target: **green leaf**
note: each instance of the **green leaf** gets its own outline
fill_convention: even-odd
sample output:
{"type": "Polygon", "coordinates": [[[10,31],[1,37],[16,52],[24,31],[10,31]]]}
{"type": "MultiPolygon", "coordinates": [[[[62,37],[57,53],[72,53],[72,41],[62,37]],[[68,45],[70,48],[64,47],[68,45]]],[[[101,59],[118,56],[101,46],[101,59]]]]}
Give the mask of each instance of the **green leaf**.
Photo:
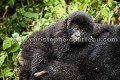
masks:
{"type": "Polygon", "coordinates": [[[20,49],[20,44],[19,46],[18,42],[15,43],[10,47],[8,51],[11,53],[12,52],[14,52],[20,49]]]}
{"type": "Polygon", "coordinates": [[[108,0],[108,3],[109,7],[112,7],[113,0],[108,0]]]}
{"type": "Polygon", "coordinates": [[[0,58],[0,66],[4,63],[6,56],[7,55],[2,55],[0,58]]]}
{"type": "Polygon", "coordinates": [[[11,68],[9,67],[7,67],[3,69],[3,74],[4,72],[5,77],[12,76],[14,74],[11,72],[11,68]]]}
{"type": "Polygon", "coordinates": [[[5,51],[1,51],[0,54],[0,56],[5,55],[8,53],[5,51]]]}
{"type": "Polygon", "coordinates": [[[17,61],[18,57],[17,59],[18,54],[19,53],[15,52],[14,53],[12,56],[12,58],[13,64],[17,66],[17,61]]]}
{"type": "Polygon", "coordinates": [[[11,40],[10,39],[6,39],[6,41],[5,39],[2,46],[3,50],[5,50],[11,47],[11,40]]]}
{"type": "Polygon", "coordinates": [[[25,17],[38,19],[38,17],[39,17],[37,13],[26,12],[23,14],[25,17]]]}
{"type": "Polygon", "coordinates": [[[12,36],[14,38],[19,38],[19,34],[17,33],[13,33],[12,36]]]}
{"type": "Polygon", "coordinates": [[[110,24],[110,21],[113,15],[114,15],[114,11],[112,11],[109,13],[108,20],[110,24]]]}
{"type": "Polygon", "coordinates": [[[9,4],[12,9],[15,3],[15,0],[10,0],[8,4],[9,4]]]}
{"type": "Polygon", "coordinates": [[[6,72],[5,75],[6,77],[14,75],[13,74],[13,72],[6,72]]]}
{"type": "Polygon", "coordinates": [[[109,13],[109,8],[104,8],[101,12],[101,13],[104,17],[108,17],[109,13]]]}
{"type": "Polygon", "coordinates": [[[108,6],[111,8],[115,7],[117,3],[113,0],[108,0],[108,6]]]}

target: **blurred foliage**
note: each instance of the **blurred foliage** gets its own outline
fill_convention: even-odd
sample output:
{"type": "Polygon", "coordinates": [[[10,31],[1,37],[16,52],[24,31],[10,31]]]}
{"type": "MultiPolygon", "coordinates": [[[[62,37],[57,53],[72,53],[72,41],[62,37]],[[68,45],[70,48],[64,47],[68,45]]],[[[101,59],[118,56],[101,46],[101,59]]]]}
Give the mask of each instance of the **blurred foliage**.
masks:
{"type": "Polygon", "coordinates": [[[120,23],[120,3],[113,0],[0,0],[0,79],[7,80],[17,80],[17,73],[18,69],[17,60],[19,56],[20,50],[21,45],[28,35],[37,30],[43,29],[45,27],[61,19],[63,19],[68,15],[73,12],[78,10],[82,10],[87,12],[92,15],[95,22],[100,23],[105,23],[110,24],[120,23]]]}

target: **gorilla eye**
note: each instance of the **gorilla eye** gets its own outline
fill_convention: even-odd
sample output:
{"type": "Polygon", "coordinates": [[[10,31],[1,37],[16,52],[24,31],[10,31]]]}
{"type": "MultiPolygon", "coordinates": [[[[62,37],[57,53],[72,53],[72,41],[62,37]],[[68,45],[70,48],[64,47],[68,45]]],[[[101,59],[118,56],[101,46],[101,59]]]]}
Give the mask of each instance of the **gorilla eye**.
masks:
{"type": "Polygon", "coordinates": [[[73,31],[75,31],[80,30],[78,28],[74,28],[73,31]]]}
{"type": "Polygon", "coordinates": [[[84,32],[84,30],[80,30],[83,32],[84,32]]]}
{"type": "Polygon", "coordinates": [[[87,32],[88,31],[84,28],[80,30],[83,32],[87,32]]]}

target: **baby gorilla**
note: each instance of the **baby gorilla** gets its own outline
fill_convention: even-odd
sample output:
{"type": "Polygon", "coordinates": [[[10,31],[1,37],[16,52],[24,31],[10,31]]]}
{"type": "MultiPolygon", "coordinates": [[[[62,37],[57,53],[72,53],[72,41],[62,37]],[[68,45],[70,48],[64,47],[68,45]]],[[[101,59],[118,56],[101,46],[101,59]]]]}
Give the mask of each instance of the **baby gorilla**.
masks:
{"type": "MultiPolygon", "coordinates": [[[[49,63],[53,62],[54,61],[58,61],[62,63],[65,60],[66,63],[80,65],[85,65],[78,62],[78,55],[79,55],[83,56],[81,54],[87,53],[92,50],[92,47],[86,51],[83,50],[84,48],[87,49],[86,47],[89,47],[89,42],[87,41],[80,41],[81,39],[90,38],[91,38],[91,34],[93,29],[94,23],[90,15],[82,11],[77,11],[73,13],[64,20],[57,22],[51,26],[44,30],[33,33],[24,43],[22,47],[21,60],[19,60],[20,68],[19,72],[19,76],[20,80],[36,80],[39,78],[35,78],[34,75],[36,76],[36,75],[35,73],[43,71],[49,71],[48,69],[49,63]],[[51,39],[53,40],[50,40],[51,39]],[[80,47],[81,46],[83,47],[80,47]]],[[[85,62],[84,60],[80,60],[80,61],[81,62],[85,62]]],[[[38,75],[37,73],[37,77],[41,75],[41,73],[39,74],[38,75]]],[[[72,80],[74,80],[73,77],[72,80]]],[[[65,74],[64,76],[66,76],[65,74]]],[[[64,68],[64,65],[63,66],[64,68]]],[[[82,71],[82,68],[81,69],[82,71]]]]}
{"type": "Polygon", "coordinates": [[[67,29],[69,34],[69,38],[71,39],[72,44],[78,45],[79,44],[77,43],[82,44],[85,42],[89,42],[84,40],[86,38],[87,39],[91,38],[92,30],[93,32],[94,23],[90,15],[86,14],[74,13],[72,14],[69,16],[68,15],[67,24],[67,29]],[[83,40],[85,41],[82,41],[83,40]]]}

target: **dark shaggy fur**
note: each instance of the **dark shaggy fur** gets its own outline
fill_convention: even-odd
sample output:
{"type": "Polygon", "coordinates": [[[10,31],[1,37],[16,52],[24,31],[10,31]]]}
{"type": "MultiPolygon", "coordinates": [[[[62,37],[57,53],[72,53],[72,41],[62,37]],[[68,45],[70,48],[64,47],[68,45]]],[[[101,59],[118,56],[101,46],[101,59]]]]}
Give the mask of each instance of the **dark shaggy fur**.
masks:
{"type": "Polygon", "coordinates": [[[105,33],[101,35],[101,38],[114,39],[116,40],[112,41],[105,41],[99,42],[95,44],[95,48],[89,56],[87,63],[87,65],[86,74],[85,74],[88,80],[120,80],[120,44],[119,46],[120,42],[120,26],[117,26],[116,24],[116,26],[109,28],[108,31],[104,32],[105,33]],[[89,77],[92,76],[94,77],[89,77]],[[100,76],[102,77],[99,77],[100,76]]]}
{"type": "Polygon", "coordinates": [[[100,33],[102,34],[98,37],[102,40],[106,38],[107,39],[113,39],[115,40],[110,42],[108,41],[94,42],[87,44],[82,45],[81,47],[80,45],[78,50],[78,45],[76,48],[75,46],[69,50],[72,50],[67,54],[64,55],[61,59],[62,61],[61,62],[71,63],[71,64],[75,63],[73,64],[78,64],[79,68],[80,74],[83,75],[82,79],[80,80],[120,80],[120,26],[112,26],[114,27],[109,26],[109,28],[104,33],[100,33]]]}
{"type": "MultiPolygon", "coordinates": [[[[71,47],[69,52],[65,53],[61,58],[61,62],[67,63],[75,65],[74,67],[79,71],[79,76],[77,77],[81,77],[78,80],[120,80],[120,44],[120,26],[116,25],[114,26],[110,25],[108,29],[107,27],[107,31],[106,31],[99,36],[100,39],[101,37],[101,40],[105,38],[108,39],[114,39],[114,41],[108,41],[94,42],[82,45],[81,47],[81,45],[76,47],[76,46],[71,47]],[[79,47],[79,49],[77,48],[79,47]]],[[[72,80],[76,80],[78,79],[72,78],[70,79],[72,80]]],[[[69,79],[64,79],[66,80],[68,80],[69,79]]],[[[55,78],[56,80],[58,79],[56,78],[55,78]]],[[[59,77],[58,75],[57,77],[59,77]]],[[[64,78],[64,76],[62,77],[64,78]]],[[[52,80],[54,80],[53,78],[52,80]]],[[[60,80],[62,80],[61,78],[60,80]]]]}
{"type": "Polygon", "coordinates": [[[119,40],[116,42],[87,42],[83,44],[79,45],[71,45],[69,41],[65,41],[61,42],[57,41],[42,41],[41,38],[62,38],[69,39],[69,34],[70,32],[67,24],[69,24],[69,19],[79,20],[82,17],[81,25],[87,25],[94,26],[94,24],[88,16],[83,16],[82,15],[79,19],[76,15],[80,12],[76,13],[72,16],[70,16],[71,18],[68,17],[66,20],[60,21],[56,23],[50,27],[42,31],[36,32],[27,39],[24,44],[22,48],[22,52],[21,56],[24,60],[24,65],[20,66],[20,69],[19,74],[20,80],[26,79],[27,80],[39,80],[34,77],[33,78],[33,73],[41,71],[46,70],[48,71],[48,75],[44,77],[43,76],[43,80],[120,80],[120,51],[119,47],[120,39],[120,27],[118,26],[111,27],[111,25],[107,25],[97,24],[95,25],[99,28],[95,29],[94,27],[93,32],[93,37],[97,38],[116,38],[119,40]],[[62,71],[62,70],[64,70],[66,71],[62,71]],[[56,62],[53,61],[58,61],[56,62]]]}
{"type": "MultiPolygon", "coordinates": [[[[60,55],[60,53],[64,53],[68,48],[68,44],[69,46],[68,42],[64,42],[64,43],[48,41],[41,40],[41,39],[46,38],[57,38],[57,36],[60,37],[66,38],[67,33],[65,32],[67,32],[65,26],[64,28],[65,24],[65,21],[60,21],[56,23],[47,29],[46,29],[43,31],[36,32],[31,36],[27,39],[22,47],[22,51],[21,56],[25,61],[24,60],[24,65],[22,66],[20,66],[20,73],[19,71],[20,80],[23,80],[20,78],[28,77],[24,79],[30,80],[29,79],[29,76],[34,76],[29,73],[33,73],[32,74],[39,71],[45,70],[49,62],[47,62],[52,60],[50,59],[56,60],[60,55]],[[63,46],[61,45],[64,44],[63,46]],[[24,75],[22,74],[25,73],[24,75]],[[28,76],[23,76],[26,75],[28,76]]],[[[30,79],[32,80],[32,78],[30,79]]]]}
{"type": "MultiPolygon", "coordinates": [[[[68,18],[62,21],[57,22],[51,26],[44,30],[43,31],[39,31],[34,33],[27,39],[22,47],[22,51],[21,55],[22,59],[23,57],[24,63],[20,68],[19,74],[20,80],[24,79],[28,79],[35,80],[33,79],[37,80],[33,76],[34,73],[37,72],[45,70],[47,70],[48,64],[52,61],[56,60],[60,61],[62,60],[62,56],[67,55],[69,54],[72,49],[72,54],[70,54],[70,59],[73,59],[73,61],[71,62],[77,62],[74,58],[78,55],[78,49],[80,48],[70,46],[70,41],[67,40],[70,38],[70,32],[69,30],[72,24],[77,23],[77,25],[86,26],[87,29],[88,27],[90,31],[88,32],[91,32],[93,27],[94,23],[90,15],[86,13],[81,11],[76,11],[78,12],[75,12],[69,16],[68,17],[68,18]],[[46,39],[51,38],[53,39],[58,38],[56,39],[61,38],[66,40],[64,41],[52,41],[40,40],[44,38],[46,39]],[[76,56],[73,56],[74,53],[76,56]],[[29,77],[30,76],[32,77],[29,77]]],[[[82,46],[87,46],[87,44],[83,45],[82,46]]],[[[83,48],[85,47],[81,47],[83,48]]]]}
{"type": "Polygon", "coordinates": [[[48,65],[48,70],[49,74],[47,76],[43,77],[43,79],[41,80],[83,80],[82,77],[84,77],[80,74],[79,69],[79,67],[77,65],[73,64],[66,63],[62,62],[63,63],[56,61],[53,62],[48,65]]]}

